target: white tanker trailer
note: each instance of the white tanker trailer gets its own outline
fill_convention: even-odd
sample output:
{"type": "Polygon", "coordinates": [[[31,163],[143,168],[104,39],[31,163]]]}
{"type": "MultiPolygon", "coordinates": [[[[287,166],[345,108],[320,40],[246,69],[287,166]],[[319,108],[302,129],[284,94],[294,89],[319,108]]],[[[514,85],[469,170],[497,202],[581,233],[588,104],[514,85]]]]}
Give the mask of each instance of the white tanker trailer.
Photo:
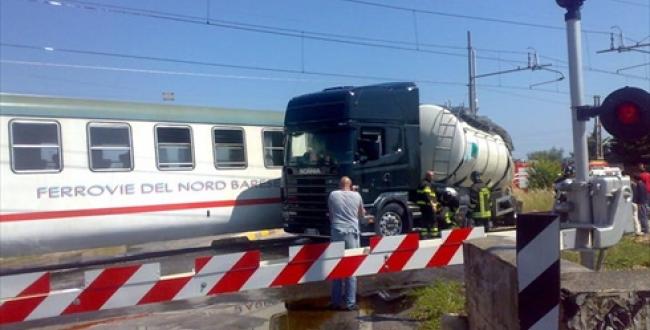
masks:
{"type": "Polygon", "coordinates": [[[473,183],[470,178],[472,172],[480,172],[482,181],[490,188],[508,188],[511,182],[513,170],[513,165],[509,146],[501,135],[476,128],[449,110],[435,105],[420,105],[420,112],[421,172],[433,169],[435,174],[435,181],[448,186],[469,188],[473,183]]]}
{"type": "Polygon", "coordinates": [[[451,111],[435,105],[419,105],[419,89],[412,83],[390,83],[363,87],[339,87],[297,97],[289,102],[285,116],[286,143],[285,164],[283,171],[283,211],[285,230],[292,233],[329,235],[329,222],[326,203],[328,194],[337,187],[339,178],[344,175],[350,177],[359,190],[369,215],[362,224],[362,231],[390,235],[408,232],[420,226],[420,208],[415,204],[415,192],[426,171],[433,170],[440,198],[457,210],[468,205],[473,172],[480,174],[481,180],[490,193],[491,201],[491,216],[489,223],[497,219],[514,218],[515,204],[509,189],[512,175],[511,142],[507,133],[487,119],[451,111]]]}

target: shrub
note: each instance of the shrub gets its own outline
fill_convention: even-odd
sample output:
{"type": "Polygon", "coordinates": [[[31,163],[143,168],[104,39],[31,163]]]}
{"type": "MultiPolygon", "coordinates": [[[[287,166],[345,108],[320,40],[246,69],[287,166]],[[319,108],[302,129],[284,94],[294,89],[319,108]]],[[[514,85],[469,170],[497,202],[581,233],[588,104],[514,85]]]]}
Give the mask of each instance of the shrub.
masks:
{"type": "Polygon", "coordinates": [[[562,170],[561,162],[553,159],[547,159],[544,158],[531,161],[531,165],[528,171],[528,180],[530,189],[552,189],[554,181],[558,178],[562,170]]]}
{"type": "Polygon", "coordinates": [[[552,209],[554,202],[554,192],[550,189],[541,190],[537,189],[533,189],[525,191],[518,189],[514,189],[513,193],[516,198],[523,203],[523,212],[540,212],[549,211],[552,209]]]}

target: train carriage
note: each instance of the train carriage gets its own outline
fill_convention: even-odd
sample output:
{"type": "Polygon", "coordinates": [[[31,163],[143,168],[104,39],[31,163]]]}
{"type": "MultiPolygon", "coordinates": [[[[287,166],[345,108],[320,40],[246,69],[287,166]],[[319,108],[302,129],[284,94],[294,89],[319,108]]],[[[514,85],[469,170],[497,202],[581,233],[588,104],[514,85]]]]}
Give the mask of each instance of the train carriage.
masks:
{"type": "Polygon", "coordinates": [[[149,242],[282,227],[279,180],[283,161],[283,112],[260,111],[74,99],[4,94],[0,94],[0,228],[0,256],[5,257],[59,251],[149,242]]]}

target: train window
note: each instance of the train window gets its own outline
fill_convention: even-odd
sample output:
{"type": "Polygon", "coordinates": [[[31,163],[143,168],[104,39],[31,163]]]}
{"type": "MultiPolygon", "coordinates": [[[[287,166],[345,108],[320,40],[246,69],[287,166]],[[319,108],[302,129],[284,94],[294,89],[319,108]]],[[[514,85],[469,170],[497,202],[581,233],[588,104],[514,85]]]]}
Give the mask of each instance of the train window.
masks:
{"type": "Polygon", "coordinates": [[[192,145],[192,136],[190,127],[184,126],[156,126],[155,130],[156,134],[157,156],[157,165],[160,170],[190,170],[194,168],[194,163],[192,145]]]}
{"type": "Polygon", "coordinates": [[[10,124],[12,170],[16,172],[32,173],[35,172],[60,172],[62,169],[62,159],[61,148],[60,127],[58,122],[52,121],[28,121],[14,120],[10,124]]]}
{"type": "Polygon", "coordinates": [[[244,168],[247,166],[245,149],[244,132],[242,129],[232,128],[213,128],[213,145],[216,168],[244,168]]]}
{"type": "Polygon", "coordinates": [[[133,169],[133,156],[130,126],[124,123],[89,123],[88,128],[89,161],[91,170],[96,171],[129,171],[133,169]]]}
{"type": "Polygon", "coordinates": [[[284,133],[281,131],[277,131],[270,130],[266,131],[263,131],[264,162],[266,167],[280,167],[283,165],[284,155],[284,133]]]}

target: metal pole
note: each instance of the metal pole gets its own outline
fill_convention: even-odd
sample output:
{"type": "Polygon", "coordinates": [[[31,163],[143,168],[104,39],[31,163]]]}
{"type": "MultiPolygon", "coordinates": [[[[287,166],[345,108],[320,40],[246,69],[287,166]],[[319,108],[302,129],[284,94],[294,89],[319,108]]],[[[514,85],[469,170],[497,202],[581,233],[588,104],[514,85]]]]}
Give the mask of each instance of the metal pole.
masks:
{"type": "MultiPolygon", "coordinates": [[[[595,127],[595,139],[596,147],[595,151],[596,155],[595,155],[597,160],[601,160],[604,159],[604,154],[602,140],[602,126],[599,117],[597,116],[594,123],[595,127]]],[[[600,95],[594,95],[594,107],[600,107],[600,95]]]]}
{"type": "Polygon", "coordinates": [[[566,23],[567,27],[568,53],[570,82],[571,106],[573,135],[573,148],[576,171],[576,179],[579,181],[586,181],[588,177],[588,160],[586,138],[586,122],[582,121],[578,121],[577,116],[576,108],[583,105],[583,83],[581,41],[581,26],[579,9],[577,9],[577,17],[568,18],[572,16],[567,15],[566,23]]]}
{"type": "Polygon", "coordinates": [[[471,42],[471,32],[467,30],[467,37],[468,59],[468,72],[469,80],[468,85],[469,91],[468,91],[470,114],[475,115],[477,111],[476,100],[475,75],[476,77],[475,70],[475,60],[474,51],[471,42]]]}
{"type": "Polygon", "coordinates": [[[472,79],[472,84],[474,99],[474,110],[473,114],[476,115],[478,111],[479,106],[479,102],[476,89],[476,68],[477,64],[476,63],[476,51],[472,46],[471,54],[472,64],[472,68],[471,73],[473,78],[472,79]]]}
{"type": "MultiPolygon", "coordinates": [[[[577,107],[584,105],[583,100],[583,83],[581,37],[581,26],[580,7],[583,1],[569,1],[570,5],[566,7],[565,19],[567,31],[567,38],[569,69],[573,139],[573,147],[576,175],[576,180],[578,187],[577,199],[574,203],[577,219],[571,219],[576,222],[588,225],[592,223],[590,199],[587,191],[588,171],[588,158],[586,122],[577,120],[577,107]]],[[[591,230],[587,228],[579,228],[576,237],[576,243],[586,248],[590,247],[591,230]]],[[[591,269],[595,268],[595,252],[586,250],[580,253],[582,265],[591,269]]]]}

